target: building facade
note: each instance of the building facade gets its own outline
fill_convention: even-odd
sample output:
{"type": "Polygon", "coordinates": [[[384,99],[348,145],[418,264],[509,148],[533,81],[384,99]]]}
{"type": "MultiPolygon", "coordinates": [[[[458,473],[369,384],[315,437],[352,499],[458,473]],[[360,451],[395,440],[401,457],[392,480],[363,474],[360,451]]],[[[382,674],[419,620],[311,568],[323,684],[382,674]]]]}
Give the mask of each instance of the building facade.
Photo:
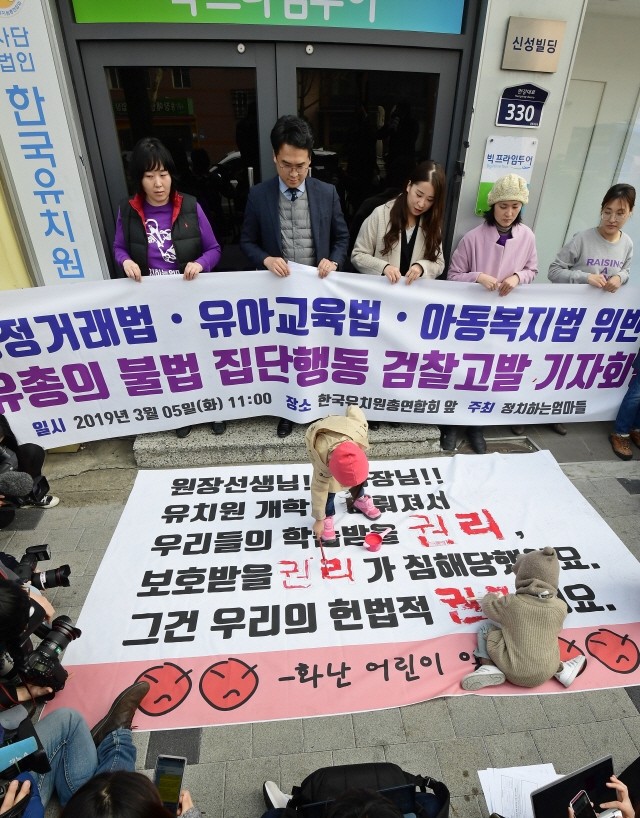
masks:
{"type": "Polygon", "coordinates": [[[406,159],[434,159],[444,166],[448,181],[445,251],[447,257],[465,232],[481,222],[482,192],[495,174],[517,172],[529,179],[530,197],[523,220],[536,231],[542,280],[555,253],[572,233],[597,222],[601,195],[615,180],[633,182],[640,162],[637,128],[640,67],[637,51],[640,17],[635,0],[315,0],[241,0],[223,3],[193,0],[0,0],[0,16],[5,52],[0,55],[0,171],[7,206],[0,250],[15,260],[0,269],[0,288],[81,281],[118,275],[111,251],[119,202],[130,193],[126,164],[134,145],[141,136],[156,135],[170,148],[181,177],[180,188],[197,195],[225,248],[219,270],[243,269],[244,263],[237,244],[248,187],[275,174],[269,132],[279,115],[296,114],[309,119],[317,139],[312,174],[337,185],[348,223],[365,197],[385,190],[406,159]]]}

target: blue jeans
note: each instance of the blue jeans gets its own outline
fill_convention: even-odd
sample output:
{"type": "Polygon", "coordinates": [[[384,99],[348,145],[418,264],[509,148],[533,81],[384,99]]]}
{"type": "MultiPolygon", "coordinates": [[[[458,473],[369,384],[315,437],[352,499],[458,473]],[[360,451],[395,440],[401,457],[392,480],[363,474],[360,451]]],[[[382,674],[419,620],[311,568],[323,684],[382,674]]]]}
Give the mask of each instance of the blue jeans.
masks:
{"type": "Polygon", "coordinates": [[[45,808],[55,788],[62,806],[88,781],[99,773],[118,770],[135,771],[136,749],[132,742],[130,730],[120,729],[109,734],[96,749],[87,723],[79,712],[68,708],[62,708],[46,716],[34,726],[44,748],[52,770],[45,774],[32,774],[40,793],[42,802],[45,808]]]}
{"type": "Polygon", "coordinates": [[[488,653],[486,639],[487,634],[491,627],[499,627],[501,626],[489,620],[483,622],[479,629],[477,636],[478,646],[473,653],[478,658],[482,658],[493,661],[488,653]]]}
{"type": "Polygon", "coordinates": [[[620,435],[628,435],[631,430],[640,430],[640,373],[637,372],[625,395],[619,408],[614,427],[614,433],[620,435]]]}
{"type": "MultiPolygon", "coordinates": [[[[329,492],[327,496],[327,500],[325,508],[325,516],[335,516],[335,493],[329,492]]],[[[358,495],[358,499],[364,495],[364,488],[362,487],[360,492],[358,495]]]]}

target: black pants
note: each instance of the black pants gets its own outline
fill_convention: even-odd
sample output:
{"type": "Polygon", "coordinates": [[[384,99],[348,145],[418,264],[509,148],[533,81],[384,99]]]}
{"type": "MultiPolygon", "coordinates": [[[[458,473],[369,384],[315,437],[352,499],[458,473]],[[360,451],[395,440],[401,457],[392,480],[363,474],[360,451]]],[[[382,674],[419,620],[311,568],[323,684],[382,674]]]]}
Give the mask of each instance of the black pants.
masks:
{"type": "MultiPolygon", "coordinates": [[[[34,479],[34,483],[42,478],[41,472],[45,457],[45,451],[40,445],[28,443],[19,445],[16,450],[16,454],[18,461],[18,470],[25,472],[34,479]]],[[[0,530],[7,527],[13,520],[15,516],[15,509],[8,506],[0,506],[0,530]]]]}
{"type": "Polygon", "coordinates": [[[41,475],[45,457],[45,451],[40,445],[28,443],[17,446],[16,454],[18,461],[18,470],[28,473],[34,480],[38,479],[41,475]]]}

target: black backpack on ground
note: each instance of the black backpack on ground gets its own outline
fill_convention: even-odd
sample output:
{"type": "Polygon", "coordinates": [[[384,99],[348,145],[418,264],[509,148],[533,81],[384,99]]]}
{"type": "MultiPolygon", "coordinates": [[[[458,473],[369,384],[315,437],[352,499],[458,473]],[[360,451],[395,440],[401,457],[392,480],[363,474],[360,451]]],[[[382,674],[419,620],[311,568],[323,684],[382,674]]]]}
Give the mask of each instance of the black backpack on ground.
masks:
{"type": "MultiPolygon", "coordinates": [[[[299,808],[309,804],[315,804],[336,799],[348,790],[364,788],[375,791],[384,790],[411,784],[425,792],[428,787],[440,801],[440,809],[436,818],[445,818],[449,817],[450,795],[446,785],[429,777],[417,776],[402,770],[398,765],[391,763],[365,763],[321,768],[304,779],[300,786],[293,787],[292,796],[284,812],[284,818],[300,818],[305,814],[299,808]]],[[[415,802],[414,809],[416,816],[425,815],[424,808],[415,802]]]]}

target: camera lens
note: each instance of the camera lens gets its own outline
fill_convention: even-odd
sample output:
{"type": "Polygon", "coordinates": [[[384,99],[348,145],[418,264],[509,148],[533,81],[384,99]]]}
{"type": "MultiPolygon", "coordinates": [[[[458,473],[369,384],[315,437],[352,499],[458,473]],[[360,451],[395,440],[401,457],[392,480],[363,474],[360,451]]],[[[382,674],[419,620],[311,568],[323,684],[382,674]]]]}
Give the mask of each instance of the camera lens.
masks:
{"type": "Polygon", "coordinates": [[[34,587],[40,590],[61,586],[68,587],[70,584],[69,578],[70,574],[70,566],[67,564],[54,569],[40,572],[35,572],[32,574],[31,581],[34,587]]]}
{"type": "Polygon", "coordinates": [[[80,629],[74,627],[69,617],[64,615],[58,617],[53,621],[50,632],[43,640],[37,650],[46,656],[57,657],[65,650],[69,643],[77,638],[81,635],[80,629]]]}

